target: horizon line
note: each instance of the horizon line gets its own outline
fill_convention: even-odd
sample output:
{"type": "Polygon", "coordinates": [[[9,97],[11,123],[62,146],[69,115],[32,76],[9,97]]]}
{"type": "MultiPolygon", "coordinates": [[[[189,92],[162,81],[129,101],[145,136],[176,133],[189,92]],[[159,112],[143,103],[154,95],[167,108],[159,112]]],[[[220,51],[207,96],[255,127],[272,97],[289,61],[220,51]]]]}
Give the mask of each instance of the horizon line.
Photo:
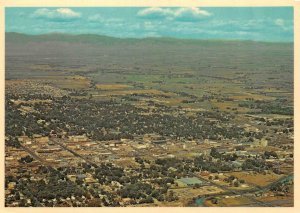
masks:
{"type": "Polygon", "coordinates": [[[232,38],[234,39],[222,38],[215,39],[213,38],[185,38],[166,36],[158,36],[150,37],[152,36],[146,37],[122,37],[93,33],[78,33],[80,34],[75,33],[57,32],[52,32],[37,34],[32,34],[20,32],[12,31],[9,32],[5,31],[5,35],[7,33],[12,33],[30,36],[34,36],[51,35],[57,34],[58,35],[81,36],[79,35],[93,35],[107,37],[111,38],[124,40],[129,39],[143,40],[144,39],[167,39],[182,40],[201,41],[227,41],[252,42],[271,43],[294,43],[294,39],[293,41],[274,41],[262,40],[242,39],[238,39],[232,38]]]}

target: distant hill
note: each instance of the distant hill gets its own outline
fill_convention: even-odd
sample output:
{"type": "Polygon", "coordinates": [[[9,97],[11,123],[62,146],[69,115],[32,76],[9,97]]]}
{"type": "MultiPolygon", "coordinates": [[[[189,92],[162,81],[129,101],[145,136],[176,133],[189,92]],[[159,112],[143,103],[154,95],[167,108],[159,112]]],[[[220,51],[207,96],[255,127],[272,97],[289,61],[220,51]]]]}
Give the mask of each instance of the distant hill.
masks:
{"type": "Polygon", "coordinates": [[[164,73],[167,75],[174,73],[190,72],[195,73],[201,72],[202,75],[211,75],[212,72],[217,73],[222,77],[228,70],[234,73],[266,73],[273,70],[277,72],[281,70],[287,71],[293,63],[293,43],[276,43],[245,41],[208,40],[186,39],[164,38],[117,38],[99,35],[87,34],[75,35],[55,33],[40,35],[29,35],[17,33],[6,33],[5,44],[6,78],[25,78],[35,76],[45,75],[63,73],[68,74],[76,72],[85,73],[89,73],[99,80],[105,81],[106,77],[98,73],[105,73],[109,76],[109,79],[118,78],[120,83],[128,77],[120,78],[120,73],[124,72],[131,73],[130,75],[145,73],[164,73]]]}
{"type": "Polygon", "coordinates": [[[23,42],[21,43],[28,42],[43,42],[47,41],[66,42],[74,42],[95,43],[113,43],[121,41],[119,40],[121,39],[104,36],[90,34],[74,35],[68,34],[56,33],[37,35],[30,35],[18,33],[10,32],[6,34],[6,42],[23,42]]]}
{"type": "Polygon", "coordinates": [[[35,42],[48,42],[52,41],[59,42],[69,42],[82,43],[107,44],[141,44],[139,43],[148,44],[161,44],[159,43],[168,44],[173,44],[196,45],[211,45],[228,44],[248,43],[250,44],[257,43],[272,44],[268,42],[242,41],[240,40],[211,40],[189,39],[182,39],[165,37],[153,38],[155,37],[141,38],[119,38],[100,35],[94,34],[81,34],[77,35],[60,33],[55,33],[36,35],[31,35],[19,33],[11,32],[5,32],[5,38],[6,42],[20,43],[35,42]]]}

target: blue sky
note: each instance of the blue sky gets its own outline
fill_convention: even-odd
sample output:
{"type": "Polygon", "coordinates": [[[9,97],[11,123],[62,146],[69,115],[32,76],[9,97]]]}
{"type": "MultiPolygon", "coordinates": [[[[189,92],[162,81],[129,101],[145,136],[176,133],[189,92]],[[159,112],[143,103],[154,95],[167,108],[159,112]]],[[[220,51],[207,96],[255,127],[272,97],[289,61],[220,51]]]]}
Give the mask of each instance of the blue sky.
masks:
{"type": "Polygon", "coordinates": [[[136,7],[118,8],[108,8],[102,7],[94,8],[77,8],[73,7],[65,8],[56,8],[52,7],[44,8],[27,8],[15,7],[5,9],[6,28],[6,32],[17,32],[29,34],[41,34],[57,32],[76,34],[97,34],[118,37],[132,37],[136,38],[151,37],[169,37],[199,39],[233,39],[267,41],[293,41],[293,7],[230,7],[232,8],[220,7],[182,8],[176,7],[168,8],[164,7],[158,8],[140,8],[136,7]]]}

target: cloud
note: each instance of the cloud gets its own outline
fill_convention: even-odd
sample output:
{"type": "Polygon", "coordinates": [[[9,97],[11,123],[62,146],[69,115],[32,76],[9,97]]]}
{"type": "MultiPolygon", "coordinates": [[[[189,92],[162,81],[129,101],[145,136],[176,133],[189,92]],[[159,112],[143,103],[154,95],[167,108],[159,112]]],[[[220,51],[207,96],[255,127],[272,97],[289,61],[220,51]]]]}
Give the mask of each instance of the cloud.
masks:
{"type": "Polygon", "coordinates": [[[157,38],[162,36],[157,32],[146,32],[143,36],[144,37],[146,37],[157,38]]]}
{"type": "Polygon", "coordinates": [[[94,14],[96,15],[92,15],[88,17],[88,21],[93,22],[101,22],[101,23],[105,21],[105,19],[99,14],[94,14]]]}
{"type": "Polygon", "coordinates": [[[138,17],[149,19],[165,19],[179,21],[186,22],[190,22],[199,21],[204,19],[212,15],[212,14],[207,11],[195,7],[189,8],[178,8],[174,9],[166,8],[161,8],[153,7],[151,8],[147,8],[139,11],[137,14],[138,17]]]}
{"type": "Polygon", "coordinates": [[[293,20],[284,20],[279,18],[275,20],[274,21],[275,26],[280,27],[280,29],[286,32],[293,32],[294,28],[293,27],[293,20]]]}
{"type": "Polygon", "coordinates": [[[105,24],[119,24],[123,22],[125,21],[119,18],[108,18],[101,16],[103,15],[97,14],[95,14],[90,16],[86,19],[90,22],[105,24]]]}
{"type": "Polygon", "coordinates": [[[73,9],[65,8],[51,9],[43,8],[39,8],[41,9],[37,9],[32,15],[33,18],[46,19],[46,20],[55,21],[71,21],[75,19],[77,19],[81,17],[81,14],[72,10],[73,9]]]}
{"type": "Polygon", "coordinates": [[[241,20],[233,19],[225,20],[219,19],[221,20],[213,20],[208,23],[207,27],[212,28],[221,29],[225,31],[233,31],[235,30],[247,32],[256,31],[254,32],[266,30],[268,25],[273,25],[273,24],[266,20],[262,19],[249,19],[241,20]]]}
{"type": "Polygon", "coordinates": [[[277,19],[273,22],[276,23],[274,24],[280,27],[284,27],[285,25],[285,23],[283,19],[277,19]]]}
{"type": "Polygon", "coordinates": [[[147,8],[139,11],[137,14],[139,17],[151,19],[157,19],[166,18],[174,15],[174,12],[170,9],[166,8],[162,8],[152,7],[151,8],[147,8]]]}
{"type": "Polygon", "coordinates": [[[208,17],[212,15],[212,14],[204,10],[202,10],[198,8],[181,8],[177,10],[176,10],[174,14],[175,20],[180,21],[188,21],[186,22],[201,20],[208,17]]]}

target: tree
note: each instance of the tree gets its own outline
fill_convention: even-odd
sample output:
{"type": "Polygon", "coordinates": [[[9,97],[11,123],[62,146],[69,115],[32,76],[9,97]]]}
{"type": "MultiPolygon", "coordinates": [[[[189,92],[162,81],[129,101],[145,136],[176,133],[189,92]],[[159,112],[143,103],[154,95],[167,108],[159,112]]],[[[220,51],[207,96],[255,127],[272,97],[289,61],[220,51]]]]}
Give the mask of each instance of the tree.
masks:
{"type": "Polygon", "coordinates": [[[34,160],[31,156],[27,155],[28,156],[22,157],[19,161],[19,162],[24,163],[30,163],[34,160]]]}
{"type": "Polygon", "coordinates": [[[216,198],[212,198],[211,202],[214,204],[218,204],[218,199],[216,198]]]}
{"type": "Polygon", "coordinates": [[[213,148],[212,146],[211,150],[210,155],[215,158],[220,158],[221,156],[221,155],[214,146],[213,148]]]}
{"type": "Polygon", "coordinates": [[[234,181],[234,187],[239,187],[240,184],[239,181],[234,181]]]}
{"type": "Polygon", "coordinates": [[[144,199],[145,204],[146,203],[153,203],[154,201],[151,195],[150,195],[148,196],[144,199]]]}
{"type": "Polygon", "coordinates": [[[197,183],[193,186],[196,188],[200,188],[202,186],[198,183],[197,183]]]}

